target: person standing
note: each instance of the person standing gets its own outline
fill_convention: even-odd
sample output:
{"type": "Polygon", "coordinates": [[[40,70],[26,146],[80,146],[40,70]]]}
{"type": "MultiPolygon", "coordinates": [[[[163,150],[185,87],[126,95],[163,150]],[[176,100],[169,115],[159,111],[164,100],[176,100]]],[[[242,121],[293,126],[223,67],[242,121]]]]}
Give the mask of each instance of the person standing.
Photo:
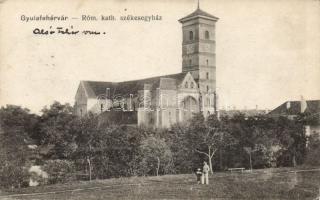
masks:
{"type": "Polygon", "coordinates": [[[202,174],[201,169],[199,168],[198,168],[195,173],[197,178],[197,182],[199,185],[201,180],[202,174]]]}
{"type": "Polygon", "coordinates": [[[203,184],[209,184],[209,180],[208,176],[209,170],[210,169],[207,163],[205,162],[204,161],[203,172],[202,170],[203,174],[203,179],[204,179],[202,183],[203,184]]]}

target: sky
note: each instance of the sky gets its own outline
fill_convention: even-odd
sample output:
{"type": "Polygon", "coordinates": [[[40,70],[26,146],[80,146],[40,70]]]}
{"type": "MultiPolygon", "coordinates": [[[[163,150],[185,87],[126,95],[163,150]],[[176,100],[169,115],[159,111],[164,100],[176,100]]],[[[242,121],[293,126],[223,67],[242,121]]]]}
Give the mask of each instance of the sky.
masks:
{"type": "MultiPolygon", "coordinates": [[[[80,80],[109,81],[125,81],[182,72],[182,36],[181,25],[178,20],[194,11],[197,6],[197,0],[130,0],[99,1],[73,0],[69,1],[55,0],[8,0],[0,2],[0,105],[13,104],[29,108],[32,112],[39,113],[44,106],[48,106],[55,100],[73,105],[76,91],[80,80]],[[88,35],[33,35],[34,28],[48,29],[56,26],[68,27],[72,26],[79,30],[95,30],[107,33],[98,36],[88,35]],[[57,22],[21,21],[21,16],[37,16],[43,14],[80,18],[57,22]],[[120,21],[119,17],[128,15],[161,15],[163,20],[150,22],[134,21],[120,21]],[[117,21],[80,21],[81,15],[115,15],[117,21]]],[[[306,100],[320,99],[320,0],[236,0],[200,0],[201,9],[219,18],[216,27],[216,48],[217,88],[220,108],[248,108],[273,109],[287,100],[298,100],[303,96],[306,100]]]]}

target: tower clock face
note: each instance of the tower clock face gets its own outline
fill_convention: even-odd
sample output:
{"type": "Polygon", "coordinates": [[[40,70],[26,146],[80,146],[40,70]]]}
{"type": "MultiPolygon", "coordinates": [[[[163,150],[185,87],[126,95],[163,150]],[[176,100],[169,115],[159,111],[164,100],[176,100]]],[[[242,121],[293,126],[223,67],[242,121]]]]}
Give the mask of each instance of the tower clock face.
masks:
{"type": "Polygon", "coordinates": [[[189,54],[194,53],[195,49],[195,46],[193,45],[188,45],[187,48],[187,54],[189,54]]]}

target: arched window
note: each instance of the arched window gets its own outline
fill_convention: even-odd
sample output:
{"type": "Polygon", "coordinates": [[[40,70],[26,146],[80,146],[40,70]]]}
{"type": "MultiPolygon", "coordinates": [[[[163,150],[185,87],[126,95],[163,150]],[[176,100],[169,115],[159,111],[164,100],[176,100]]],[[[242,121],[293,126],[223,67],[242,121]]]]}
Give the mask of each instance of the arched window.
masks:
{"type": "Polygon", "coordinates": [[[193,40],[194,39],[193,32],[194,31],[189,31],[189,40],[193,40]]]}
{"type": "Polygon", "coordinates": [[[185,82],[185,88],[188,88],[188,82],[185,82]]]}
{"type": "Polygon", "coordinates": [[[208,67],[209,63],[208,58],[206,61],[206,64],[208,67]]]}
{"type": "Polygon", "coordinates": [[[211,99],[212,98],[208,97],[208,106],[211,107],[211,99]]]}
{"type": "Polygon", "coordinates": [[[207,105],[209,108],[210,104],[210,98],[208,96],[206,102],[207,100],[207,105]]]}
{"type": "Polygon", "coordinates": [[[191,82],[190,87],[193,88],[194,88],[194,84],[195,83],[191,82]]]}
{"type": "Polygon", "coordinates": [[[209,86],[207,84],[207,92],[209,92],[209,86]]]}
{"type": "Polygon", "coordinates": [[[209,79],[209,72],[206,72],[206,79],[209,79]]]}
{"type": "Polygon", "coordinates": [[[210,39],[210,36],[209,31],[205,31],[205,39],[210,39]]]}
{"type": "Polygon", "coordinates": [[[190,58],[189,62],[189,66],[193,65],[192,64],[192,60],[190,58]]]}

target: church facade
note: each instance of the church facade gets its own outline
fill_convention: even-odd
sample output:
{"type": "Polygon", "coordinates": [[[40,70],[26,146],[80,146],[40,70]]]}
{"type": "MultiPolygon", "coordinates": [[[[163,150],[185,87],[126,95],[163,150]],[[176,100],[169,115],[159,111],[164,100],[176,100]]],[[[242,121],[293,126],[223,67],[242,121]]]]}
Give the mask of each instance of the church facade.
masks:
{"type": "Polygon", "coordinates": [[[159,128],[170,127],[172,124],[184,122],[191,118],[194,113],[201,113],[206,117],[217,112],[216,78],[215,29],[218,18],[202,10],[198,7],[194,12],[179,20],[182,25],[182,72],[180,73],[132,81],[114,82],[81,81],[75,96],[75,100],[74,111],[76,115],[83,116],[90,112],[104,116],[105,119],[115,118],[119,122],[150,126],[159,128]]]}

